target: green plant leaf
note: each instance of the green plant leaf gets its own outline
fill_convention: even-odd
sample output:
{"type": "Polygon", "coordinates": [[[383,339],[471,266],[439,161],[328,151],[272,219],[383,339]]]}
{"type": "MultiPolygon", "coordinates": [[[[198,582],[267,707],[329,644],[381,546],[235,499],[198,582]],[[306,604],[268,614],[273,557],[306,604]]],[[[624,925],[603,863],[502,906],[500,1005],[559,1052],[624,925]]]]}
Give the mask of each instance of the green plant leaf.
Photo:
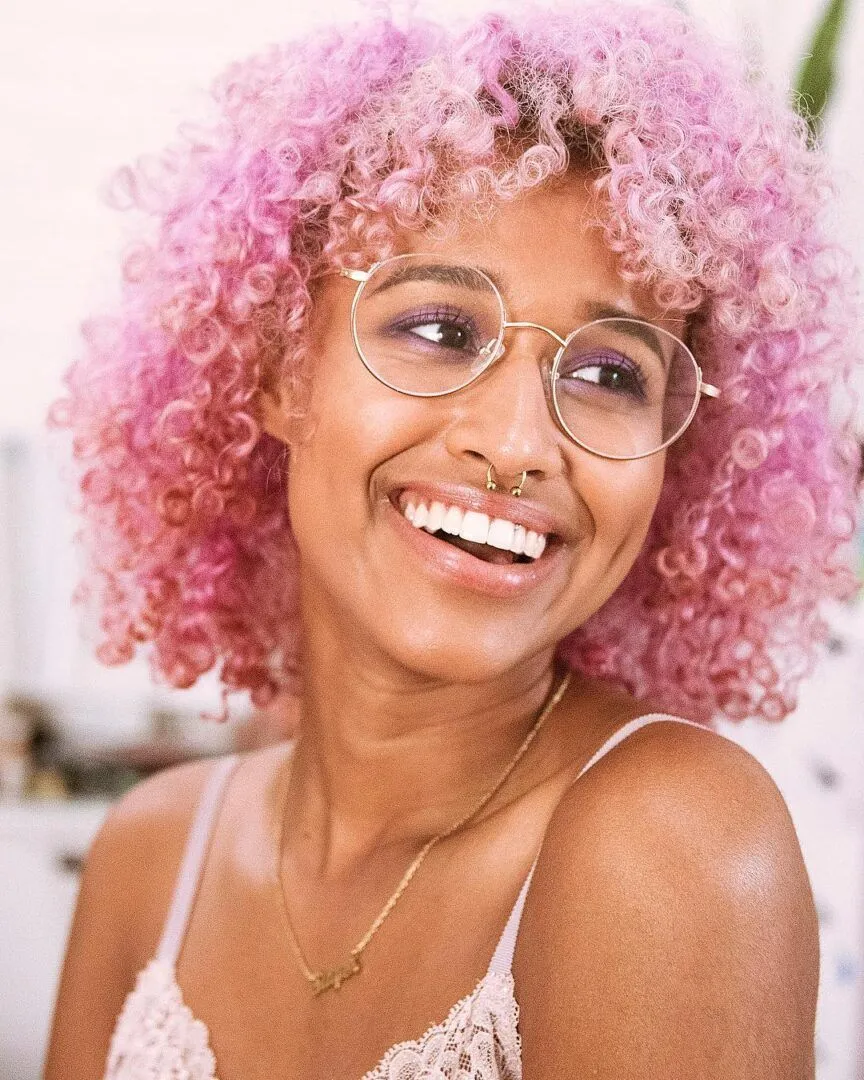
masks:
{"type": "Polygon", "coordinates": [[[836,57],[847,13],[847,0],[828,0],[824,13],[817,27],[809,49],[800,66],[794,90],[794,106],[805,119],[809,127],[811,145],[821,138],[825,113],[834,88],[836,76],[836,57]]]}

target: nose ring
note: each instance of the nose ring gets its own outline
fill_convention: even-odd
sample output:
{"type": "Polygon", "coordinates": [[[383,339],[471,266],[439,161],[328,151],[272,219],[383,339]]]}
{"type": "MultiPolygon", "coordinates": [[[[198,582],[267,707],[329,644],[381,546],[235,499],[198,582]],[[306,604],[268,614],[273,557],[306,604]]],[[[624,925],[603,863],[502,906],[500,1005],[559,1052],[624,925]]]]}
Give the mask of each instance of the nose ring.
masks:
{"type": "MultiPolygon", "coordinates": [[[[499,487],[494,477],[494,466],[490,463],[487,470],[486,479],[486,486],[488,490],[496,491],[499,487]]],[[[521,478],[516,486],[510,489],[511,496],[519,497],[527,478],[527,473],[524,469],[521,474],[521,478]]]]}

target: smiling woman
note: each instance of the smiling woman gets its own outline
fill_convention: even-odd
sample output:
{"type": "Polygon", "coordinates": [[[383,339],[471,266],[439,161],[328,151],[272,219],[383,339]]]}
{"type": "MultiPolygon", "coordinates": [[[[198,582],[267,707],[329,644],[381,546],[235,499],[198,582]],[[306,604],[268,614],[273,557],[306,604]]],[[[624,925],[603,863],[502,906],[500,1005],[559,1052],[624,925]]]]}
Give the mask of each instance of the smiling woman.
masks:
{"type": "Polygon", "coordinates": [[[291,447],[288,512],[301,561],[304,603],[311,613],[334,612],[333,632],[366,638],[396,662],[435,679],[454,677],[461,681],[505,677],[526,660],[547,654],[605,603],[630,569],[648,530],[662,483],[665,391],[677,416],[671,435],[679,434],[696,401],[697,367],[671,334],[684,320],[660,306],[645,289],[623,280],[599,230],[585,226],[591,201],[590,181],[580,172],[499,205],[479,223],[461,222],[457,233],[436,241],[425,231],[402,231],[395,242],[407,255],[381,267],[355,293],[340,276],[326,276],[316,287],[309,332],[316,362],[302,432],[281,400],[265,395],[262,414],[265,430],[291,447]],[[666,335],[677,344],[673,356],[692,373],[690,395],[683,411],[661,362],[642,339],[666,335]],[[522,528],[524,562],[489,556],[488,530],[494,520],[522,528]],[[615,305],[644,331],[640,338],[591,320],[595,310],[615,305]],[[566,342],[573,322],[578,328],[565,348],[530,325],[504,321],[505,303],[514,317],[539,318],[566,342]],[[503,286],[484,288],[478,266],[486,267],[503,286]],[[369,618],[382,597],[388,598],[386,618],[369,618]],[[486,313],[490,288],[506,302],[486,313]],[[588,453],[567,432],[575,429],[595,452],[588,453]],[[501,478],[501,491],[486,488],[487,474],[501,478]],[[524,473],[519,497],[506,494],[524,473]],[[413,530],[403,517],[413,504],[413,530]],[[318,538],[339,535],[338,545],[318,538]]]}
{"type": "Polygon", "coordinates": [[[416,1078],[682,1077],[795,1080],[811,1077],[819,946],[812,897],[791,819],[775,785],[750,755],[709,728],[715,717],[783,719],[821,631],[818,603],[855,587],[843,551],[853,529],[856,456],[841,401],[857,343],[851,267],[820,223],[831,185],[802,125],[721,46],[672,9],[607,5],[564,12],[533,9],[449,29],[414,17],[319,33],[233,67],[215,88],[221,117],[209,133],[118,179],[133,203],[154,215],[157,229],[126,258],[122,309],[85,325],[86,348],[50,421],[73,432],[91,566],[79,594],[99,610],[104,662],[123,663],[148,642],[155,675],[181,688],[217,666],[225,693],[244,689],[261,705],[281,691],[299,695],[301,722],[294,742],[165,772],[134,789],[114,810],[90,853],[58,1000],[47,1079],[168,1077],[315,1077],[416,1078]]]}

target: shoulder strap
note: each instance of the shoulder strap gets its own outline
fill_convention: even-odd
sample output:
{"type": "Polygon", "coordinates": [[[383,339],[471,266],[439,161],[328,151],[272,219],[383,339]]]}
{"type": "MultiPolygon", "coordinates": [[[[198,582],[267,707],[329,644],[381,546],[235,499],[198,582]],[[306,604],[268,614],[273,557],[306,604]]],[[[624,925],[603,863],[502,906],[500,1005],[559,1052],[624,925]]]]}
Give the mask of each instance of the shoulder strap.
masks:
{"type": "MultiPolygon", "coordinates": [[[[528,891],[540,854],[539,849],[522,886],[491,960],[489,970],[504,973],[511,972],[517,935],[528,891]]],[[[610,738],[606,740],[582,768],[575,779],[577,780],[608,752],[634,732],[651,723],[664,720],[674,721],[700,727],[705,726],[670,714],[654,713],[635,718],[620,727],[610,738]]]]}
{"type": "Polygon", "coordinates": [[[173,968],[176,964],[198,887],[215,817],[219,807],[226,782],[240,756],[234,752],[220,759],[209,775],[192,823],[156,957],[173,968]]]}

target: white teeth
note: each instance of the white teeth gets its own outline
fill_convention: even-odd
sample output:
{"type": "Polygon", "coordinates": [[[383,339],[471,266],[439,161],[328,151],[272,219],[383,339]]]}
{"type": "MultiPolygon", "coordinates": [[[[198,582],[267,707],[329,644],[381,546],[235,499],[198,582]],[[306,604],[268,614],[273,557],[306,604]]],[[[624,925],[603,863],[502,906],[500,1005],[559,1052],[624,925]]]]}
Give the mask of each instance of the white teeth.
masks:
{"type": "Polygon", "coordinates": [[[486,543],[489,529],[489,519],[487,515],[473,511],[466,511],[459,532],[461,538],[474,542],[484,544],[486,543]]]}
{"type": "Polygon", "coordinates": [[[489,534],[486,538],[486,543],[492,548],[499,548],[503,551],[510,551],[510,546],[513,542],[513,532],[516,527],[512,522],[505,521],[504,517],[496,517],[494,522],[489,525],[489,534]]]}
{"type": "Polygon", "coordinates": [[[407,501],[402,509],[403,514],[417,529],[421,528],[432,534],[440,531],[477,543],[486,544],[492,547],[519,555],[523,554],[534,560],[543,554],[547,541],[546,536],[505,519],[496,518],[491,520],[486,514],[471,510],[465,511],[458,507],[436,502],[429,504],[407,501]]]}
{"type": "Polygon", "coordinates": [[[433,533],[438,531],[442,528],[446,512],[446,508],[441,502],[433,502],[429,510],[429,517],[425,527],[429,533],[433,533]]]}
{"type": "Polygon", "coordinates": [[[526,530],[522,525],[514,526],[513,538],[509,548],[510,551],[517,555],[525,552],[526,530]]]}
{"type": "Polygon", "coordinates": [[[442,523],[442,530],[451,535],[459,535],[462,523],[463,513],[458,507],[451,506],[446,511],[444,519],[442,523]]]}
{"type": "Polygon", "coordinates": [[[534,559],[538,558],[542,553],[545,546],[545,538],[534,531],[529,530],[526,535],[525,544],[525,554],[534,559]]]}
{"type": "Polygon", "coordinates": [[[495,519],[490,523],[487,538],[485,542],[489,545],[506,551],[510,550],[513,539],[515,527],[512,522],[502,519],[495,519]]]}

